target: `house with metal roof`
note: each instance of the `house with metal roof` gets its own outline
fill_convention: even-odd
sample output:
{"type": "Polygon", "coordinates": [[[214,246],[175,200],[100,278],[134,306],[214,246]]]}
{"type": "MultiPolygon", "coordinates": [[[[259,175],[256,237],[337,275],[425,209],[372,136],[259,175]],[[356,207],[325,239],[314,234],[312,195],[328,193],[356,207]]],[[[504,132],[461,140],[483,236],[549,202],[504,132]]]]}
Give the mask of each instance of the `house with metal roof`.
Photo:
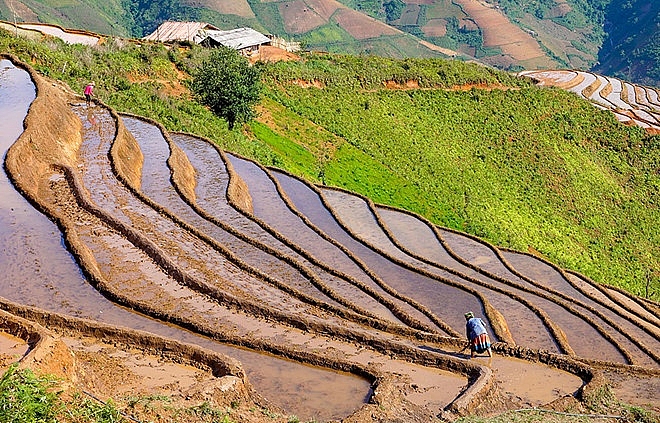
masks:
{"type": "Polygon", "coordinates": [[[271,39],[265,35],[251,28],[244,27],[227,31],[209,30],[202,30],[198,33],[201,39],[200,44],[209,47],[216,47],[220,45],[231,48],[243,53],[249,53],[258,50],[259,46],[264,45],[270,45],[271,39]]]}
{"type": "Polygon", "coordinates": [[[142,38],[145,40],[163,42],[173,42],[182,41],[199,44],[201,40],[198,36],[200,32],[206,30],[216,31],[220,29],[205,22],[186,22],[164,21],[154,32],[142,38]]]}

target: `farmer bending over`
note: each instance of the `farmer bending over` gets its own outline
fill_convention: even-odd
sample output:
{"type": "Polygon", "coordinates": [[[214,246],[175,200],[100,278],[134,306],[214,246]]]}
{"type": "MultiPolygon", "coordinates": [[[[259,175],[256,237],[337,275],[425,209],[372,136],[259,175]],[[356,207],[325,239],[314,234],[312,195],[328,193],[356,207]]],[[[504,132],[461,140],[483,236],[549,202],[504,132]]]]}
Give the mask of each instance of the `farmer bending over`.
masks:
{"type": "Polygon", "coordinates": [[[471,358],[474,358],[475,353],[480,354],[487,351],[489,357],[492,357],[491,342],[484,323],[481,319],[474,316],[473,312],[469,312],[464,315],[466,320],[466,335],[470,343],[471,358]]]}

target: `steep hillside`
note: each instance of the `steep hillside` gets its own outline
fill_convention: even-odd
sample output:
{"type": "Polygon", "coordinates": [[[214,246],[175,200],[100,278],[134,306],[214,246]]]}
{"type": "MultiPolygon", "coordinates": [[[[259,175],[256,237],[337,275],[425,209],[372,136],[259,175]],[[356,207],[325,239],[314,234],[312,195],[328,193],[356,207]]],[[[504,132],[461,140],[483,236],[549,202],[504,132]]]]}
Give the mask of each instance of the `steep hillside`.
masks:
{"type": "Polygon", "coordinates": [[[598,57],[599,62],[594,69],[596,71],[649,85],[660,86],[660,3],[656,1],[642,0],[613,0],[608,10],[605,29],[607,36],[598,57]]]}
{"type": "MultiPolygon", "coordinates": [[[[467,231],[498,244],[541,254],[569,268],[578,269],[599,281],[624,286],[641,294],[657,285],[659,234],[655,227],[660,217],[658,206],[658,138],[645,136],[640,128],[620,125],[611,113],[598,110],[587,102],[563,91],[523,87],[516,89],[502,87],[495,81],[479,76],[485,90],[402,89],[385,91],[356,81],[380,81],[358,67],[373,69],[375,65],[332,59],[334,72],[349,75],[340,80],[328,78],[330,72],[314,61],[294,65],[281,63],[275,67],[269,97],[334,134],[344,141],[337,146],[335,156],[323,170],[323,181],[363,193],[376,201],[413,210],[440,224],[467,231]],[[354,148],[364,155],[353,168],[343,156],[354,148]],[[320,81],[324,89],[300,88],[297,79],[320,81]],[[369,169],[368,163],[382,169],[381,173],[369,169]]],[[[427,87],[434,85],[408,60],[400,65],[418,72],[417,78],[403,76],[397,80],[399,89],[406,86],[427,87]]],[[[297,143],[308,143],[284,129],[287,125],[285,121],[273,130],[297,143]]],[[[462,80],[452,81],[454,74],[440,70],[447,86],[464,84],[462,80]]]]}
{"type": "Polygon", "coordinates": [[[0,19],[11,21],[41,22],[54,23],[71,28],[79,28],[110,35],[141,37],[151,32],[164,20],[196,20],[208,22],[226,30],[242,26],[250,26],[258,30],[302,41],[312,49],[354,54],[376,54],[395,57],[435,57],[459,54],[428,43],[373,18],[349,8],[334,0],[303,0],[279,2],[222,0],[218,1],[196,0],[169,0],[160,2],[136,0],[114,0],[108,4],[94,0],[75,0],[56,4],[42,0],[20,1],[3,0],[0,4],[0,19]]]}
{"type": "Polygon", "coordinates": [[[407,0],[369,1],[342,0],[342,2],[377,17],[402,30],[409,32],[437,45],[457,50],[472,55],[485,62],[502,68],[529,68],[566,67],[586,68],[594,63],[603,36],[602,27],[603,18],[601,0],[582,1],[578,0],[535,0],[523,2],[507,0],[484,2],[473,0],[455,0],[411,1],[407,0]]]}
{"type": "Polygon", "coordinates": [[[159,2],[140,0],[112,0],[106,3],[95,0],[72,0],[64,2],[53,2],[42,0],[1,0],[0,5],[0,20],[40,21],[112,35],[140,37],[151,32],[166,19],[206,21],[224,29],[249,26],[261,31],[301,41],[309,49],[345,54],[374,54],[389,57],[456,57],[468,60],[475,60],[503,69],[513,70],[559,68],[591,69],[608,75],[624,77],[635,82],[653,84],[659,79],[658,60],[658,12],[660,4],[646,0],[534,0],[523,2],[508,0],[485,2],[477,0],[286,0],[275,1],[253,0],[168,0],[159,2]]]}
{"type": "MultiPolygon", "coordinates": [[[[590,417],[652,423],[660,401],[659,304],[592,281],[526,252],[503,249],[463,232],[435,226],[418,215],[374,203],[347,190],[307,182],[281,169],[263,166],[196,135],[170,132],[150,118],[118,113],[97,99],[89,104],[60,81],[43,77],[14,56],[0,54],[0,101],[1,151],[4,158],[0,220],[12,223],[3,226],[0,268],[5,279],[0,289],[0,369],[18,361],[0,380],[0,421],[42,422],[237,422],[276,423],[341,421],[347,423],[452,421],[468,415],[493,415],[507,410],[579,414],[580,419],[552,419],[556,422],[593,421],[590,417]],[[487,328],[480,337],[467,354],[466,324],[487,328]],[[39,383],[19,369],[55,374],[39,383]],[[88,396],[105,406],[100,414],[84,403],[88,396]],[[79,269],[72,279],[58,271],[79,269]],[[68,260],[57,263],[66,249],[68,260]]],[[[359,60],[329,55],[298,66],[300,74],[320,76],[307,91],[322,90],[331,95],[358,86],[382,99],[398,84],[417,74],[422,89],[400,93],[421,105],[426,94],[435,97],[447,87],[450,101],[454,83],[470,83],[525,98],[530,83],[474,66],[434,61],[359,60]],[[390,87],[377,88],[385,75],[390,87]]],[[[99,62],[133,59],[133,79],[143,59],[167,68],[163,49],[98,48],[99,62]]],[[[366,155],[371,141],[347,139],[330,158],[328,169],[340,167],[334,158],[359,159],[365,172],[377,169],[377,154],[366,155]]],[[[59,49],[33,56],[45,72],[63,56],[89,57],[85,48],[59,49]]],[[[265,68],[283,85],[302,85],[295,68],[265,68]]],[[[276,153],[303,152],[304,146],[284,142],[268,145],[276,153]]],[[[168,97],[162,91],[139,102],[156,107],[168,97]]],[[[190,52],[176,51],[168,59],[191,60],[190,52]]],[[[16,53],[40,46],[18,42],[16,53]]],[[[373,117],[387,108],[370,102],[373,117]]],[[[431,148],[420,151],[420,160],[435,155],[431,148]]],[[[387,164],[395,165],[400,154],[391,154],[387,164]]],[[[471,168],[469,155],[457,167],[471,168]]],[[[354,105],[338,101],[333,106],[348,109],[354,105]]],[[[565,153],[577,148],[554,146],[565,153]]]]}

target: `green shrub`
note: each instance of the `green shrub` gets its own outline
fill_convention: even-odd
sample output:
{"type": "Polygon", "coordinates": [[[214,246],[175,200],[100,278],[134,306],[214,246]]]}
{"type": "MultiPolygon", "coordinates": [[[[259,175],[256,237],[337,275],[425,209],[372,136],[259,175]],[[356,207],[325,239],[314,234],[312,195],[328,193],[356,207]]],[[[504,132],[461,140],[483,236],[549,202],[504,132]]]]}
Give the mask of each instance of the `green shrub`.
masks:
{"type": "Polygon", "coordinates": [[[30,370],[19,370],[15,364],[7,370],[0,380],[0,421],[7,423],[42,423],[57,422],[56,417],[60,406],[56,394],[51,391],[53,379],[45,377],[38,377],[30,370]]]}

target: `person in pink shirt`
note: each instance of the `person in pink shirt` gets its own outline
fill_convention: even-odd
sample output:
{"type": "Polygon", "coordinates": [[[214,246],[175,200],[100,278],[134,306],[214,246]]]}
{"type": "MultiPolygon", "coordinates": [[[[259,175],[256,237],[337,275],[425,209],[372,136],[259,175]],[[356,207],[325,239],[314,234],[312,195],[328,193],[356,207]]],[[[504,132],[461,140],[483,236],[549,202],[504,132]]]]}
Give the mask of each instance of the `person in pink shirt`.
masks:
{"type": "Polygon", "coordinates": [[[84,89],[84,95],[86,99],[86,103],[88,107],[89,106],[91,101],[91,97],[95,94],[93,94],[93,90],[95,85],[94,82],[90,82],[84,89]]]}

